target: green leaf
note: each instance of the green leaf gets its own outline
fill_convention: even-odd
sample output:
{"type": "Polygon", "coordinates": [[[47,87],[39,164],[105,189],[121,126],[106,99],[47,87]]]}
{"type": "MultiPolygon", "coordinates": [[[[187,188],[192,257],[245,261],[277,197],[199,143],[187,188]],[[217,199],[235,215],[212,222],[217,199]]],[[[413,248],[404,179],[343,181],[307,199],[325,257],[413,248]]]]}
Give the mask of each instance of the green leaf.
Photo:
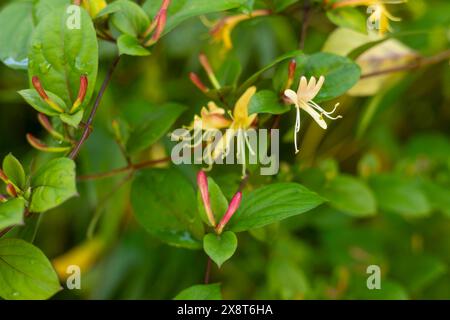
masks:
{"type": "Polygon", "coordinates": [[[49,210],[58,206],[70,198],[77,195],[75,173],[75,164],[73,160],[66,158],[58,158],[48,162],[40,168],[32,178],[31,184],[32,190],[32,194],[30,210],[32,212],[43,212],[49,210]]]}
{"type": "Polygon", "coordinates": [[[41,250],[31,244],[19,239],[2,239],[0,243],[0,295],[3,299],[16,300],[27,300],[48,299],[61,289],[58,278],[51,264],[41,250]]]}
{"type": "Polygon", "coordinates": [[[357,9],[353,7],[342,7],[344,8],[339,8],[332,10],[327,11],[327,16],[331,22],[338,26],[355,30],[365,34],[367,31],[367,26],[366,22],[368,17],[363,14],[357,9]]]}
{"type": "MultiPolygon", "coordinates": [[[[208,177],[208,187],[210,199],[211,208],[215,218],[216,223],[218,223],[228,208],[228,202],[221,189],[215,182],[211,177],[208,177]]],[[[200,191],[197,191],[197,202],[198,210],[200,217],[204,223],[210,225],[209,220],[206,213],[200,191]]]]}
{"type": "Polygon", "coordinates": [[[60,117],[61,121],[77,129],[83,117],[84,111],[85,110],[80,110],[74,114],[70,115],[71,114],[60,114],[60,117]]]}
{"type": "Polygon", "coordinates": [[[28,65],[28,50],[31,36],[33,29],[33,14],[32,16],[33,4],[31,1],[13,1],[0,12],[0,58],[4,64],[13,69],[27,69],[28,65]]]}
{"type": "Polygon", "coordinates": [[[22,190],[24,190],[26,185],[26,175],[24,169],[22,165],[17,158],[15,158],[10,152],[3,160],[3,170],[6,175],[10,181],[22,190]]]}
{"type": "Polygon", "coordinates": [[[12,199],[4,203],[0,203],[0,230],[9,227],[23,224],[23,217],[25,206],[25,199],[15,198],[17,199],[12,199]]]}
{"type": "Polygon", "coordinates": [[[324,189],[322,190],[321,194],[330,201],[330,206],[338,210],[353,216],[360,217],[373,216],[376,212],[376,203],[375,198],[371,190],[360,180],[351,176],[340,175],[328,182],[324,189]]]}
{"type": "Polygon", "coordinates": [[[289,106],[284,104],[280,101],[280,97],[274,92],[269,90],[263,90],[256,93],[252,98],[250,102],[249,109],[249,114],[267,113],[272,114],[282,114],[287,112],[292,108],[289,106]]]}
{"type": "Polygon", "coordinates": [[[219,83],[225,86],[229,85],[230,86],[235,86],[240,76],[242,71],[242,67],[240,62],[238,58],[231,58],[226,59],[220,67],[216,75],[217,78],[219,83]]]}
{"type": "MultiPolygon", "coordinates": [[[[168,10],[167,24],[164,30],[164,34],[169,32],[182,22],[190,18],[216,12],[220,12],[240,7],[245,4],[248,0],[216,0],[212,1],[208,0],[172,0],[168,10]]],[[[154,17],[161,7],[162,0],[154,1],[156,0],[148,0],[144,3],[143,8],[150,17],[154,17]]]]}
{"type": "Polygon", "coordinates": [[[294,4],[299,2],[299,0],[274,0],[273,3],[274,1],[275,10],[276,12],[280,12],[284,10],[290,6],[294,4]]]}
{"type": "Polygon", "coordinates": [[[319,92],[314,101],[319,102],[333,99],[342,95],[352,88],[358,81],[360,77],[360,67],[350,59],[329,53],[317,53],[308,57],[305,67],[305,76],[309,78],[314,75],[317,78],[321,76],[325,76],[325,81],[322,88],[319,92]]]}
{"type": "Polygon", "coordinates": [[[111,22],[114,26],[118,30],[123,33],[131,36],[135,38],[144,33],[150,24],[150,20],[145,12],[140,6],[133,2],[128,0],[119,0],[113,2],[101,11],[99,13],[96,17],[96,19],[103,17],[110,14],[112,15],[111,22]]]}
{"type": "Polygon", "coordinates": [[[88,87],[84,101],[81,106],[82,110],[88,104],[95,87],[98,65],[98,46],[96,34],[91,18],[84,9],[80,9],[79,29],[76,24],[76,14],[62,6],[54,10],[43,19],[36,28],[31,41],[31,48],[29,56],[29,77],[38,76],[44,89],[53,93],[61,98],[67,106],[72,106],[76,99],[80,84],[80,76],[85,74],[88,78],[88,87]]]}
{"type": "Polygon", "coordinates": [[[133,56],[146,56],[150,55],[150,52],[139,43],[138,39],[132,36],[125,34],[123,35],[122,35],[118,38],[117,43],[120,55],[124,55],[122,54],[133,56]]]}
{"type": "Polygon", "coordinates": [[[299,184],[293,183],[278,183],[263,187],[243,195],[241,206],[231,219],[228,225],[229,230],[237,232],[244,231],[264,226],[311,210],[325,201],[320,196],[299,184]]]}
{"type": "MultiPolygon", "coordinates": [[[[25,89],[18,92],[26,102],[39,112],[49,116],[55,116],[61,114],[58,112],[51,108],[39,95],[36,90],[32,89],[25,89]]],[[[53,93],[49,91],[46,91],[48,97],[66,111],[67,107],[63,100],[53,93]]]]}
{"type": "Polygon", "coordinates": [[[46,16],[54,10],[60,8],[65,7],[70,4],[71,4],[71,0],[37,0],[35,1],[34,10],[34,18],[35,16],[37,22],[41,21],[46,16]]]}
{"type": "Polygon", "coordinates": [[[404,215],[408,217],[420,217],[427,216],[431,210],[430,204],[424,193],[416,182],[407,178],[394,175],[383,174],[385,175],[373,176],[370,180],[370,184],[377,200],[378,205],[380,209],[404,215]]]}
{"type": "Polygon", "coordinates": [[[173,300],[222,300],[222,297],[220,289],[220,284],[211,284],[207,285],[195,285],[184,290],[179,293],[173,300]]]}
{"type": "Polygon", "coordinates": [[[224,262],[230,259],[236,251],[238,242],[235,233],[227,231],[219,235],[211,233],[204,236],[203,243],[203,248],[206,253],[218,266],[220,268],[224,262]]]}
{"type": "Polygon", "coordinates": [[[138,173],[133,183],[131,193],[131,201],[135,216],[138,221],[149,233],[162,240],[172,245],[194,249],[200,249],[203,235],[203,226],[196,213],[195,200],[195,194],[192,186],[188,180],[176,170],[172,169],[150,169],[138,173]]]}
{"type": "Polygon", "coordinates": [[[169,130],[176,120],[186,108],[182,105],[174,103],[169,103],[157,107],[153,107],[148,116],[137,127],[133,129],[127,143],[127,150],[131,153],[135,153],[143,150],[147,148],[157,141],[169,130]]]}

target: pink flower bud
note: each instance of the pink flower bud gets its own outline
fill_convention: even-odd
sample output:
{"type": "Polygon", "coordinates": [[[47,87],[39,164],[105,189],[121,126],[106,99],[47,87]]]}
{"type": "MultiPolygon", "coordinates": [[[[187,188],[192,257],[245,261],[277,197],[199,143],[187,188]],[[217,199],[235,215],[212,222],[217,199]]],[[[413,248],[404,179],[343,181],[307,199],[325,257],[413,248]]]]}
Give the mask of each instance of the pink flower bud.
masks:
{"type": "Polygon", "coordinates": [[[203,83],[198,76],[198,75],[192,72],[189,75],[191,82],[200,90],[205,93],[209,91],[209,90],[203,83]]]}
{"type": "Polygon", "coordinates": [[[226,212],[216,229],[217,234],[221,234],[224,228],[227,224],[231,218],[238,209],[240,205],[242,198],[242,193],[239,191],[234,195],[226,212]]]}
{"type": "Polygon", "coordinates": [[[213,74],[213,71],[211,66],[207,57],[204,53],[200,53],[202,54],[199,54],[199,61],[202,66],[208,75],[211,74],[213,74]]]}
{"type": "Polygon", "coordinates": [[[209,194],[207,177],[204,171],[200,170],[197,176],[197,182],[201,195],[203,202],[205,208],[206,214],[211,225],[214,227],[216,226],[214,215],[212,211],[210,201],[209,194]]]}

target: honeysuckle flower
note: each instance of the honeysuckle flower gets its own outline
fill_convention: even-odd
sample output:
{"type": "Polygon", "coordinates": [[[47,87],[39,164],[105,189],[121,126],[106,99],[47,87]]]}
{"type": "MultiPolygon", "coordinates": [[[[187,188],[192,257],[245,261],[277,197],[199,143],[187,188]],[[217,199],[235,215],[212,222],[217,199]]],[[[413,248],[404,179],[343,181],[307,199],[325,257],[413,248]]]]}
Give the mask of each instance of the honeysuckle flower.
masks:
{"type": "Polygon", "coordinates": [[[336,8],[348,6],[366,6],[372,10],[368,13],[372,14],[369,18],[369,23],[374,24],[378,24],[378,33],[383,36],[387,31],[391,31],[390,21],[400,21],[401,19],[392,15],[386,8],[386,4],[399,4],[404,3],[408,0],[342,0],[344,1],[337,2],[333,4],[333,8],[336,8]]]}
{"type": "Polygon", "coordinates": [[[289,102],[295,105],[296,109],[296,117],[294,137],[295,149],[297,154],[299,151],[297,141],[297,136],[300,129],[300,109],[302,109],[308,113],[322,129],[327,129],[327,124],[323,118],[324,116],[332,120],[335,120],[343,116],[339,116],[333,117],[331,116],[336,110],[339,104],[336,104],[334,108],[330,113],[326,111],[316,103],[313,100],[319,92],[325,80],[324,76],[320,76],[317,82],[315,77],[311,77],[309,83],[306,78],[303,75],[300,80],[297,92],[290,89],[284,90],[284,95],[288,98],[289,102]]]}
{"type": "Polygon", "coordinates": [[[214,133],[218,130],[223,129],[229,127],[232,121],[225,117],[225,110],[217,106],[214,102],[210,101],[206,107],[202,107],[200,114],[200,116],[196,115],[194,116],[194,120],[190,126],[184,128],[189,130],[183,135],[174,137],[184,141],[193,141],[195,142],[189,146],[191,147],[195,147],[199,145],[203,140],[208,138],[208,136],[214,133]],[[189,134],[194,133],[191,135],[189,134]]]}
{"type": "Polygon", "coordinates": [[[262,16],[270,14],[270,10],[256,10],[248,14],[240,14],[226,17],[220,20],[214,24],[210,31],[212,37],[214,42],[222,42],[225,49],[230,50],[233,46],[231,39],[231,33],[236,26],[241,22],[258,16],[262,16]]]}
{"type": "Polygon", "coordinates": [[[223,231],[224,228],[228,223],[231,218],[238,209],[240,205],[242,198],[242,194],[239,190],[234,196],[230,202],[228,209],[219,223],[216,228],[216,233],[220,235],[223,231]]]}
{"type": "Polygon", "coordinates": [[[256,87],[252,86],[245,91],[244,93],[237,101],[234,108],[232,117],[233,121],[224,135],[219,141],[211,153],[213,159],[217,159],[220,157],[225,158],[230,150],[230,144],[233,140],[234,136],[237,136],[237,156],[241,157],[243,166],[242,173],[244,177],[246,173],[245,146],[247,146],[251,154],[256,154],[251,147],[247,133],[247,131],[255,120],[257,116],[257,114],[248,115],[248,110],[251,99],[256,92],[256,87]]]}
{"type": "Polygon", "coordinates": [[[212,211],[209,194],[208,183],[207,177],[204,171],[200,170],[197,176],[197,183],[202,199],[207,217],[209,222],[211,226],[215,227],[216,225],[214,215],[212,211]]]}

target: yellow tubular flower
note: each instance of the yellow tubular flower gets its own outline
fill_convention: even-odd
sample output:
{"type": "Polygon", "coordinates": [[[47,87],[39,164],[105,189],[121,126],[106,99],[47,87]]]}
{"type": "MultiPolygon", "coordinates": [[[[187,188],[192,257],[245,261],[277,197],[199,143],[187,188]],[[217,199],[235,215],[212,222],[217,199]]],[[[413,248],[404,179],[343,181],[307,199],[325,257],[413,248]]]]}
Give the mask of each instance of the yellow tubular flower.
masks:
{"type": "Polygon", "coordinates": [[[236,26],[241,22],[258,16],[262,16],[270,14],[270,11],[266,10],[256,10],[248,14],[240,14],[232,16],[226,17],[217,22],[211,29],[210,33],[213,37],[213,41],[218,42],[222,42],[225,49],[230,50],[233,46],[231,39],[231,33],[236,26]]]}
{"type": "Polygon", "coordinates": [[[386,4],[399,4],[404,3],[408,0],[343,0],[333,4],[333,8],[338,8],[348,6],[367,6],[370,14],[371,14],[368,21],[372,25],[377,25],[379,35],[383,35],[389,31],[391,32],[390,21],[400,21],[401,19],[390,14],[385,5],[386,4]]]}
{"type": "Polygon", "coordinates": [[[255,154],[250,145],[249,139],[246,131],[256,119],[257,114],[248,115],[248,110],[251,99],[256,92],[256,87],[252,86],[246,90],[244,94],[239,98],[235,105],[233,113],[233,121],[223,137],[219,141],[212,152],[212,158],[215,159],[226,157],[230,150],[230,144],[233,140],[234,136],[237,136],[237,156],[241,158],[243,166],[243,176],[245,176],[246,171],[245,148],[246,144],[251,153],[255,154]]]}
{"type": "Polygon", "coordinates": [[[52,260],[52,263],[58,275],[61,280],[65,280],[70,274],[67,273],[68,267],[72,265],[78,266],[83,274],[91,269],[102,253],[105,250],[106,246],[103,240],[99,238],[95,238],[85,242],[52,260]]]}
{"type": "Polygon", "coordinates": [[[82,0],[82,7],[88,11],[89,15],[93,18],[95,18],[99,12],[107,6],[107,4],[105,0],[82,0]]]}
{"type": "Polygon", "coordinates": [[[302,109],[308,113],[322,129],[327,129],[327,123],[324,121],[323,116],[333,120],[342,118],[342,116],[333,117],[331,116],[336,110],[339,104],[336,104],[334,108],[331,112],[327,112],[316,103],[313,100],[319,92],[325,80],[324,76],[320,76],[317,82],[315,77],[311,77],[309,83],[306,78],[303,75],[300,80],[297,92],[290,89],[285,90],[284,94],[296,108],[296,119],[294,136],[295,150],[297,154],[299,151],[297,141],[297,136],[300,129],[300,109],[302,109]]]}

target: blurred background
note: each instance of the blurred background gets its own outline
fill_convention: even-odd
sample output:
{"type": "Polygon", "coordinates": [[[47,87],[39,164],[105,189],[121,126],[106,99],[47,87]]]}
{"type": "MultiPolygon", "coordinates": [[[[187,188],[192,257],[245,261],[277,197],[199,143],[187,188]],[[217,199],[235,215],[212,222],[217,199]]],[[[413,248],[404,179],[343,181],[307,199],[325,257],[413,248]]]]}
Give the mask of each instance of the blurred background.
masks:
{"type": "MultiPolygon", "coordinates": [[[[295,157],[292,146],[293,112],[286,113],[280,118],[281,154],[281,171],[276,177],[251,176],[249,187],[277,181],[296,181],[327,197],[331,201],[311,211],[275,225],[238,235],[239,245],[236,255],[219,270],[213,266],[211,283],[221,282],[225,299],[450,299],[450,69],[448,60],[421,68],[369,79],[347,95],[339,98],[343,119],[332,123],[326,132],[306,119],[302,126],[300,155],[295,157]],[[382,272],[382,290],[366,290],[367,265],[379,265],[382,272]]],[[[69,259],[83,266],[82,290],[63,290],[54,299],[170,299],[183,289],[203,281],[207,258],[203,252],[171,247],[150,236],[135,220],[129,201],[130,183],[119,177],[78,183],[80,196],[39,217],[40,227],[34,241],[54,262],[57,269],[69,259]]],[[[206,78],[198,64],[198,53],[205,52],[217,70],[227,58],[237,61],[241,68],[240,82],[284,53],[298,48],[303,3],[299,0],[277,15],[248,20],[239,24],[232,33],[233,48],[226,53],[220,44],[211,42],[206,20],[190,19],[168,34],[153,50],[151,56],[140,58],[126,56],[122,59],[104,98],[91,136],[79,157],[78,175],[103,172],[126,165],[114,138],[111,124],[114,119],[126,125],[136,122],[153,107],[168,101],[181,103],[189,107],[176,124],[185,126],[208,100],[189,80],[189,72],[193,71],[206,78]]],[[[428,57],[450,49],[450,2],[446,0],[411,0],[405,4],[388,6],[391,13],[403,19],[391,24],[395,32],[412,33],[401,38],[403,57],[390,56],[391,51],[381,50],[382,63],[372,68],[389,67],[401,58],[420,55],[428,57]]],[[[36,112],[22,100],[16,91],[28,87],[27,73],[0,66],[0,158],[11,152],[30,168],[49,158],[27,145],[25,135],[46,136],[37,121],[36,112]]],[[[308,54],[323,50],[346,55],[351,50],[348,36],[332,33],[338,29],[322,10],[312,10],[304,50],[308,54]]],[[[230,198],[239,183],[240,170],[216,167],[211,174],[230,198]]],[[[97,88],[105,76],[105,71],[116,54],[115,46],[101,41],[100,71],[97,88]]],[[[140,155],[141,160],[161,158],[168,154],[169,143],[164,139],[140,155]]],[[[257,89],[268,88],[279,71],[275,68],[265,73],[257,89]]],[[[193,181],[198,168],[187,167],[182,169],[193,181]]],[[[358,61],[364,70],[372,71],[370,59],[358,61]]],[[[207,19],[216,20],[221,15],[208,15],[207,19]]]]}

